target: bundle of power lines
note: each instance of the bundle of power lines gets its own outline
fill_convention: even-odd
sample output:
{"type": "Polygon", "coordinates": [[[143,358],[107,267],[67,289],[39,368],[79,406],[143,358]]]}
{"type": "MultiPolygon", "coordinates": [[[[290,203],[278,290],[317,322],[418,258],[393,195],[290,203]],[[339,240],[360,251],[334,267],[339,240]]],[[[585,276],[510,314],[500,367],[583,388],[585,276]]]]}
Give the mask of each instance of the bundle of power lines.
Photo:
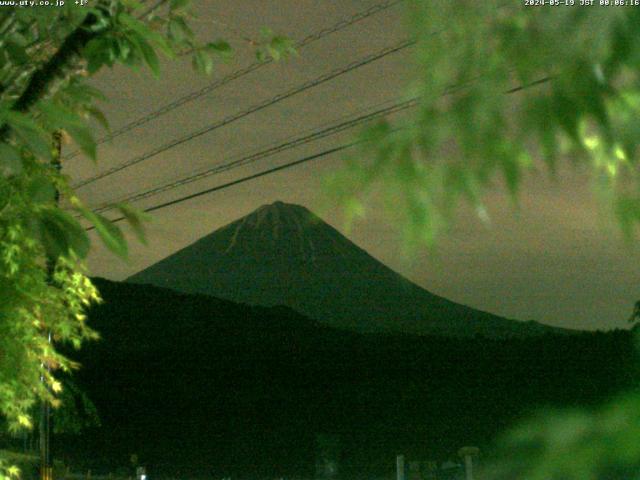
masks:
{"type": "MultiPolygon", "coordinates": [[[[218,163],[200,172],[178,178],[170,182],[127,195],[117,200],[92,207],[99,213],[109,211],[115,203],[140,201],[208,177],[261,161],[272,156],[321,139],[333,136],[376,119],[388,116],[415,106],[418,102],[415,98],[410,100],[387,102],[366,109],[368,113],[352,114],[351,118],[341,120],[250,154],[243,155],[238,158],[218,163]]],[[[79,189],[164,153],[178,146],[233,123],[289,98],[304,92],[410,47],[416,43],[412,40],[405,40],[365,56],[298,85],[204,127],[173,140],[88,178],[79,181],[74,187],[79,189]]],[[[156,119],[188,103],[196,100],[229,83],[270,64],[273,60],[257,62],[232,73],[200,89],[177,99],[123,126],[98,140],[97,144],[102,144],[156,119]]],[[[353,141],[231,181],[141,209],[146,212],[162,209],[182,202],[308,162],[345,150],[359,142],[353,141]]],[[[329,27],[309,35],[294,46],[299,49],[399,4],[404,0],[389,0],[375,5],[329,27]]],[[[64,157],[70,160],[80,153],[76,151],[64,157]]],[[[514,88],[507,93],[513,93],[531,85],[514,88]]],[[[545,78],[531,84],[535,85],[549,80],[545,78]]],[[[463,87],[458,85],[444,93],[463,87]]],[[[119,217],[111,220],[118,221],[125,217],[119,217]]]]}

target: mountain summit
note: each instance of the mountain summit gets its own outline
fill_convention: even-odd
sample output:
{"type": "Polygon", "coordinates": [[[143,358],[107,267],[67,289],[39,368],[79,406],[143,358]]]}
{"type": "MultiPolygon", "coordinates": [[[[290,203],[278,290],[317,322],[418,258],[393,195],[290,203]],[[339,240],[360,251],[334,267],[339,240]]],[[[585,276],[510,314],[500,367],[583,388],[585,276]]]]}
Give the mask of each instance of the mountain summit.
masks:
{"type": "Polygon", "coordinates": [[[472,336],[478,334],[494,337],[536,335],[553,329],[537,323],[510,320],[455,303],[433,294],[414,284],[378,261],[304,207],[278,201],[259,208],[250,214],[210,234],[129,278],[129,282],[165,287],[184,292],[207,294],[242,303],[267,306],[284,305],[331,326],[366,332],[394,331],[415,334],[434,334],[452,336],[472,336]]]}

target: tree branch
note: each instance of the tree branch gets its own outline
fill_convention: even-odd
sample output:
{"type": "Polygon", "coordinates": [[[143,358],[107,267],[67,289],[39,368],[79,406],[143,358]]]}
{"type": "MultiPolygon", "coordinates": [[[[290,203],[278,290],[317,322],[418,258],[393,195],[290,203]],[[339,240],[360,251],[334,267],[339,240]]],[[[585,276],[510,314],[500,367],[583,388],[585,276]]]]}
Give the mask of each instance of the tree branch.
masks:
{"type": "MultiPolygon", "coordinates": [[[[11,110],[17,112],[26,112],[37,102],[51,92],[56,82],[65,79],[72,65],[80,56],[82,49],[93,39],[100,35],[104,30],[95,28],[99,20],[98,16],[94,13],[89,13],[82,22],[64,41],[57,51],[42,67],[35,71],[24,91],[12,106],[11,110]]],[[[10,129],[6,123],[0,127],[0,141],[5,141],[10,129]]]]}
{"type": "Polygon", "coordinates": [[[94,26],[97,22],[97,18],[93,13],[88,15],[80,26],[67,37],[59,49],[43,67],[34,73],[27,87],[23,93],[11,109],[20,112],[25,112],[31,108],[33,104],[43,97],[47,92],[49,88],[54,81],[64,77],[66,70],[76,57],[80,55],[81,50],[86,46],[88,42],[97,36],[99,32],[91,31],[90,27],[94,26]]]}

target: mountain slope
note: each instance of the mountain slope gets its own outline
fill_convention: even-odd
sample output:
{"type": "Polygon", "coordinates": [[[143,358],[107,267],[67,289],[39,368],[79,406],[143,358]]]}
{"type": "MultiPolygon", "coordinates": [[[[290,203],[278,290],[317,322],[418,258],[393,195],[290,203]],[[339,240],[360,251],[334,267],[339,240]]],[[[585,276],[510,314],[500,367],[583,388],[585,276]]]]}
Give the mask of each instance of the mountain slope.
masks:
{"type": "Polygon", "coordinates": [[[426,291],[385,266],[302,206],[276,202],[261,207],[252,213],[218,230],[129,278],[129,282],[155,285],[189,293],[207,294],[244,303],[269,306],[283,305],[335,327],[367,332],[395,331],[420,334],[439,334],[453,336],[472,336],[477,334],[493,336],[541,334],[551,328],[532,322],[525,323],[509,320],[455,303],[426,291]]]}

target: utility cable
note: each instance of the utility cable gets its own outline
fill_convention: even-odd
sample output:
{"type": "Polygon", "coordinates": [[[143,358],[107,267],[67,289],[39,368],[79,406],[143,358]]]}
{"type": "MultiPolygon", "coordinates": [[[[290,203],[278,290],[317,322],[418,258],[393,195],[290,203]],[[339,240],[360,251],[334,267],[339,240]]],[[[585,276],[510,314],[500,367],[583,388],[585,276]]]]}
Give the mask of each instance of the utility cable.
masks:
{"type": "Polygon", "coordinates": [[[327,127],[262,150],[225,163],[220,163],[208,169],[141,192],[124,197],[116,201],[101,205],[94,210],[97,213],[102,213],[113,208],[113,203],[128,203],[151,197],[184,185],[265,159],[279,153],[346,131],[374,119],[393,114],[417,105],[417,99],[411,99],[402,102],[398,102],[391,105],[327,127]]]}
{"type": "Polygon", "coordinates": [[[76,189],[87,185],[151,158],[192,140],[266,108],[279,102],[329,81],[416,44],[416,40],[405,40],[392,46],[386,47],[374,53],[361,58],[343,67],[337,68],[314,79],[305,82],[291,89],[274,96],[267,100],[251,106],[246,109],[224,118],[208,126],[167,143],[84,180],[72,186],[76,189]]]}
{"type": "MultiPolygon", "coordinates": [[[[116,138],[132,130],[156,119],[188,103],[198,99],[225,85],[250,73],[274,62],[271,57],[263,61],[257,61],[222,78],[196,91],[191,92],[137,119],[130,122],[102,137],[97,140],[96,144],[100,145],[116,138]]],[[[365,10],[356,13],[346,19],[342,20],[331,26],[320,30],[309,35],[294,45],[294,49],[301,49],[325,37],[342,30],[363,20],[388,9],[404,1],[405,0],[391,0],[376,4],[365,10]]],[[[66,161],[79,155],[81,151],[77,150],[63,157],[66,161]]]]}
{"type": "MultiPolygon", "coordinates": [[[[254,174],[246,176],[236,180],[204,190],[177,198],[173,200],[169,201],[143,209],[141,210],[146,213],[164,208],[214,192],[218,191],[283,170],[324,157],[328,155],[342,151],[363,142],[360,140],[353,142],[334,147],[312,155],[254,174]]],[[[122,216],[109,220],[114,223],[126,219],[122,216]]],[[[91,225],[84,230],[88,231],[95,229],[95,226],[91,225]]]]}
{"type": "MultiPolygon", "coordinates": [[[[361,139],[349,143],[343,144],[303,158],[247,176],[213,187],[180,197],[175,199],[142,209],[143,212],[147,213],[181,203],[185,201],[218,191],[273,173],[287,169],[305,163],[316,160],[325,156],[344,150],[365,142],[361,139]]],[[[530,83],[507,90],[503,94],[510,94],[514,93],[549,82],[554,77],[544,77],[530,83]]],[[[448,88],[443,94],[451,93],[461,88],[461,86],[453,86],[448,88]]],[[[110,220],[116,222],[124,220],[126,217],[122,216],[110,220]]],[[[93,230],[96,226],[88,226],[85,231],[93,230]]],[[[406,102],[414,102],[418,99],[411,99],[406,102]]]]}

